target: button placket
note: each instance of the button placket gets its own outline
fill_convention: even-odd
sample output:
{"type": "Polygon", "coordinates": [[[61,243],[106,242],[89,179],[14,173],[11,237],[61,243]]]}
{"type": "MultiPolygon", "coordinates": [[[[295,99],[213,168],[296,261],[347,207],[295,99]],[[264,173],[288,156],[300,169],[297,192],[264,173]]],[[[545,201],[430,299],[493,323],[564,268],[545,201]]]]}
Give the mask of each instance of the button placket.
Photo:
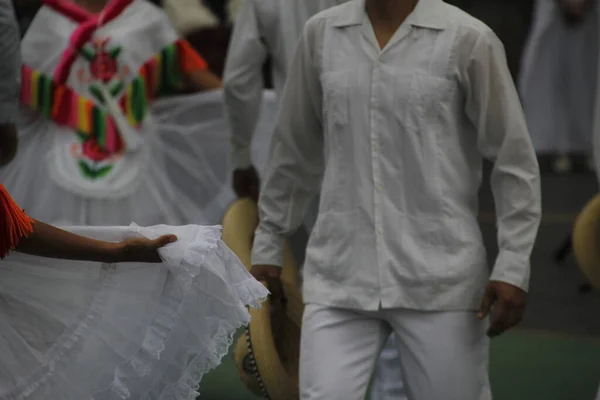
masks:
{"type": "MultiPolygon", "coordinates": [[[[378,57],[372,71],[372,82],[370,104],[369,114],[370,118],[370,132],[372,165],[374,188],[373,197],[374,207],[375,240],[376,250],[376,259],[380,253],[382,255],[383,231],[381,220],[381,197],[383,194],[383,185],[381,184],[379,160],[381,156],[381,147],[379,143],[379,137],[382,132],[380,131],[382,126],[380,123],[381,118],[380,113],[380,109],[377,99],[380,98],[379,93],[381,87],[380,70],[380,60],[378,57]]],[[[378,269],[379,287],[382,287],[381,267],[377,258],[376,263],[378,269]]]]}

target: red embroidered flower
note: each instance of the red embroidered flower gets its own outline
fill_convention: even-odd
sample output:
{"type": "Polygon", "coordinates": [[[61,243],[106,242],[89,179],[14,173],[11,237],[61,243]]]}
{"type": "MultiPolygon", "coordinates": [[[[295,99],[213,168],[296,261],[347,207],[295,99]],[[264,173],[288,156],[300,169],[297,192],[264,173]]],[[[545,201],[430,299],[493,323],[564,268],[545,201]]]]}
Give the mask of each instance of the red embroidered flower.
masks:
{"type": "Polygon", "coordinates": [[[87,140],[82,144],[82,152],[85,157],[91,160],[96,162],[100,162],[105,160],[113,156],[114,154],[103,149],[99,146],[95,138],[91,138],[87,140]]]}
{"type": "Polygon", "coordinates": [[[117,63],[114,57],[105,49],[108,42],[108,38],[94,43],[93,44],[95,51],[95,55],[90,64],[90,71],[93,77],[106,83],[111,80],[112,77],[117,74],[118,70],[117,63]]]}

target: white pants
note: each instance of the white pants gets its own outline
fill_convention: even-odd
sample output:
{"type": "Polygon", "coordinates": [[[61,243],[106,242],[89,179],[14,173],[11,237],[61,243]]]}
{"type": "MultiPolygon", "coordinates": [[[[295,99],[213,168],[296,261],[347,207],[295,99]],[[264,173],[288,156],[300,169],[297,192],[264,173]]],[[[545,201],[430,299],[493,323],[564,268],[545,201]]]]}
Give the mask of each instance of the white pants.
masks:
{"type": "Polygon", "coordinates": [[[370,396],[370,400],[407,400],[405,388],[403,383],[401,367],[396,335],[392,333],[383,348],[375,367],[370,396]]]}
{"type": "Polygon", "coordinates": [[[397,333],[397,343],[408,400],[492,400],[488,376],[489,342],[485,333],[489,322],[477,320],[474,312],[427,312],[399,309],[372,312],[338,309],[315,304],[307,304],[304,312],[302,329],[300,363],[300,396],[302,400],[364,400],[366,390],[378,356],[391,331],[397,333]]]}

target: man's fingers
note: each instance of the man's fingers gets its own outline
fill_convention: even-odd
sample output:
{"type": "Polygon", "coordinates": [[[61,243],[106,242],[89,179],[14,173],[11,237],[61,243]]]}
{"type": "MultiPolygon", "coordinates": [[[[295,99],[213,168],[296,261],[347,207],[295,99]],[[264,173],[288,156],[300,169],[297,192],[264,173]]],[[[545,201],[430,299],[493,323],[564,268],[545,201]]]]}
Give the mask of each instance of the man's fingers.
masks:
{"type": "Polygon", "coordinates": [[[508,323],[510,316],[510,310],[507,306],[505,302],[499,300],[495,305],[492,315],[490,326],[487,333],[489,337],[494,337],[499,335],[509,328],[508,323]]]}
{"type": "Polygon", "coordinates": [[[482,319],[486,317],[490,312],[491,308],[494,303],[496,299],[496,292],[492,288],[488,287],[485,292],[480,309],[477,315],[477,318],[482,319]]]}

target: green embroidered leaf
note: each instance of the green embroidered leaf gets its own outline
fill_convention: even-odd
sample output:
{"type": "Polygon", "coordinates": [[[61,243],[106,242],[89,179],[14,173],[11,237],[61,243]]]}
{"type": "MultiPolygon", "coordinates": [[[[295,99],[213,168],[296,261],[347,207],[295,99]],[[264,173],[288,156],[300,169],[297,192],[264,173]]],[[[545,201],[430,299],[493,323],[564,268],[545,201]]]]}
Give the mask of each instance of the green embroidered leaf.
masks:
{"type": "Polygon", "coordinates": [[[96,178],[94,176],[94,171],[85,161],[81,160],[79,160],[79,163],[78,163],[81,170],[81,171],[86,178],[92,179],[96,178]]]}
{"type": "Polygon", "coordinates": [[[124,83],[121,81],[120,81],[116,83],[110,88],[110,92],[113,97],[115,97],[122,91],[124,87],[124,83]]]}
{"type": "Polygon", "coordinates": [[[89,46],[85,45],[87,46],[83,46],[80,51],[81,55],[89,62],[91,62],[94,60],[95,56],[96,55],[94,50],[90,49],[89,46]]]}
{"type": "Polygon", "coordinates": [[[79,160],[79,166],[84,176],[89,179],[93,180],[101,178],[106,176],[112,170],[113,166],[111,165],[107,165],[103,167],[97,168],[91,166],[83,160],[79,160]]]}
{"type": "Polygon", "coordinates": [[[105,100],[104,101],[104,96],[102,92],[96,85],[92,85],[89,89],[93,96],[102,104],[104,104],[105,100]]]}
{"type": "Polygon", "coordinates": [[[115,47],[109,51],[109,55],[114,59],[118,57],[121,52],[121,47],[115,47]]]}
{"type": "Polygon", "coordinates": [[[108,165],[108,166],[103,167],[95,171],[95,177],[97,178],[101,178],[105,176],[111,171],[113,167],[112,165],[108,165]]]}

